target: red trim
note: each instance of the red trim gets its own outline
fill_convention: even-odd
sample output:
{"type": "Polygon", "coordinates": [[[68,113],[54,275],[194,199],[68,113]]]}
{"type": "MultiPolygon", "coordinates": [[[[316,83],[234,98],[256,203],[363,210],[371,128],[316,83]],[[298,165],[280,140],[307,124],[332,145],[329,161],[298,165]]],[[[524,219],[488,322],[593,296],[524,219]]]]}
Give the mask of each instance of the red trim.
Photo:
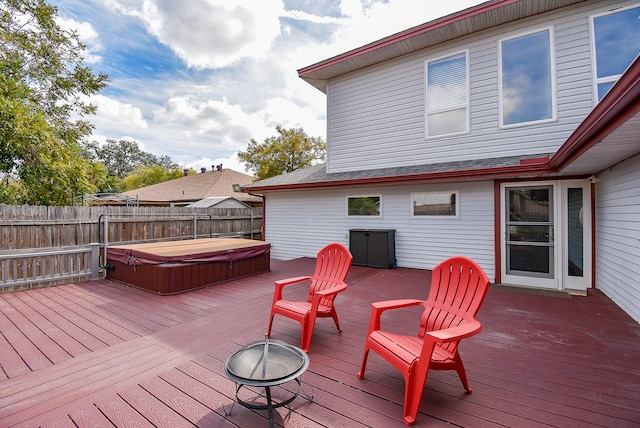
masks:
{"type": "Polygon", "coordinates": [[[262,236],[262,240],[266,242],[266,227],[265,229],[266,223],[266,197],[265,195],[261,195],[262,199],[262,223],[261,228],[262,236]]]}
{"type": "Polygon", "coordinates": [[[595,214],[596,210],[595,193],[595,185],[593,182],[590,187],[591,194],[590,195],[591,207],[590,205],[591,213],[591,269],[592,279],[591,288],[596,289],[596,236],[596,218],[595,214]]]}
{"type": "Polygon", "coordinates": [[[549,169],[561,170],[602,140],[614,130],[640,111],[640,55],[628,68],[623,75],[569,137],[551,159],[548,165],[549,169]]]}
{"type": "Polygon", "coordinates": [[[500,192],[501,182],[497,180],[494,183],[494,249],[495,257],[494,264],[495,268],[494,279],[494,283],[499,284],[502,282],[501,275],[502,262],[501,261],[501,221],[502,215],[500,207],[501,196],[500,192]]]}
{"type": "Polygon", "coordinates": [[[529,166],[534,165],[546,165],[548,162],[550,158],[549,156],[544,156],[546,157],[539,158],[535,158],[521,159],[520,161],[520,165],[525,165],[529,166]]]}
{"type": "Polygon", "coordinates": [[[412,28],[356,49],[350,51],[298,70],[299,77],[303,78],[307,74],[326,68],[339,63],[385,47],[437,29],[481,14],[519,1],[521,0],[494,0],[449,15],[412,28]]]}

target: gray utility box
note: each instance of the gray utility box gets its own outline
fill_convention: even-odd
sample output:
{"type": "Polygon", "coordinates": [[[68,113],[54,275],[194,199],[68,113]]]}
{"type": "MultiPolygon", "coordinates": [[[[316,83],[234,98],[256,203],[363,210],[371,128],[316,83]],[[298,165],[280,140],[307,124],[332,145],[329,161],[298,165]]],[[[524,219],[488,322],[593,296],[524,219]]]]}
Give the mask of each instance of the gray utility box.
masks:
{"type": "Polygon", "coordinates": [[[392,268],[396,265],[395,248],[395,229],[351,229],[349,237],[349,248],[353,258],[352,265],[384,268],[392,268]]]}

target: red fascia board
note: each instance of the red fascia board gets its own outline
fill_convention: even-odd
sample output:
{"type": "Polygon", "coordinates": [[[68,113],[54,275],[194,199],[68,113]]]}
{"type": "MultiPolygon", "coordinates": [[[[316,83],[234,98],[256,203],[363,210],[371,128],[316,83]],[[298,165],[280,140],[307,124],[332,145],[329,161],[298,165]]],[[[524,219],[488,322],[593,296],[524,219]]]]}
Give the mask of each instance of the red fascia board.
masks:
{"type": "Polygon", "coordinates": [[[546,165],[549,161],[550,158],[547,154],[547,156],[540,158],[535,158],[521,159],[520,161],[520,165],[530,165],[528,166],[537,165],[546,165]]]}
{"type": "Polygon", "coordinates": [[[495,179],[509,177],[517,177],[530,176],[534,174],[551,174],[555,172],[549,168],[545,158],[540,158],[538,163],[532,163],[525,165],[453,171],[408,175],[350,179],[330,181],[324,181],[275,185],[257,186],[246,189],[249,193],[273,190],[301,190],[305,189],[371,185],[392,185],[433,182],[448,182],[478,180],[495,179]]]}
{"type": "Polygon", "coordinates": [[[516,3],[522,0],[497,0],[478,5],[412,28],[356,49],[347,52],[315,64],[299,69],[298,72],[299,77],[303,78],[308,74],[320,70],[349,59],[355,58],[359,56],[408,39],[420,34],[426,33],[450,24],[467,19],[494,9],[508,5],[512,3],[516,3]]]}
{"type": "Polygon", "coordinates": [[[558,170],[569,164],[586,151],[592,147],[629,119],[640,111],[640,56],[638,56],[616,83],[569,137],[552,158],[549,163],[549,167],[558,170]]]}

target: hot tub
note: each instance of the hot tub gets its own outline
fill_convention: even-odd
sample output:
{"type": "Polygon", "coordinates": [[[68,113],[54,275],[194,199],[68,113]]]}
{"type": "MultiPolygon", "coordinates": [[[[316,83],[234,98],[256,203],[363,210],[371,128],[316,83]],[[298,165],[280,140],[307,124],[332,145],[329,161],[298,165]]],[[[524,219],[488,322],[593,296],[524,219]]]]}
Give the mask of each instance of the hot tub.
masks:
{"type": "Polygon", "coordinates": [[[196,239],[112,246],[107,248],[107,264],[113,267],[107,270],[107,278],[149,291],[164,295],[176,294],[230,280],[270,271],[270,243],[247,239],[221,238],[196,239]]]}

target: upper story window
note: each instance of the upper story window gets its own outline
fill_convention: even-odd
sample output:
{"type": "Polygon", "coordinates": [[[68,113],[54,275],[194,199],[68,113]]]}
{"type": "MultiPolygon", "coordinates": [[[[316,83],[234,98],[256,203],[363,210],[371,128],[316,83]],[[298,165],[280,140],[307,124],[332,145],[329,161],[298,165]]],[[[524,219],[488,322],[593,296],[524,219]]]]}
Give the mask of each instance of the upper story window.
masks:
{"type": "Polygon", "coordinates": [[[550,28],[540,31],[500,41],[500,126],[509,126],[555,119],[556,112],[555,89],[553,73],[552,34],[550,28]]]}
{"type": "Polygon", "coordinates": [[[594,53],[596,94],[598,102],[604,96],[640,52],[640,6],[624,10],[599,16],[593,18],[594,53]]]}
{"type": "Polygon", "coordinates": [[[467,52],[462,53],[426,62],[426,136],[431,137],[447,135],[467,132],[469,127],[468,82],[467,52]]]}

